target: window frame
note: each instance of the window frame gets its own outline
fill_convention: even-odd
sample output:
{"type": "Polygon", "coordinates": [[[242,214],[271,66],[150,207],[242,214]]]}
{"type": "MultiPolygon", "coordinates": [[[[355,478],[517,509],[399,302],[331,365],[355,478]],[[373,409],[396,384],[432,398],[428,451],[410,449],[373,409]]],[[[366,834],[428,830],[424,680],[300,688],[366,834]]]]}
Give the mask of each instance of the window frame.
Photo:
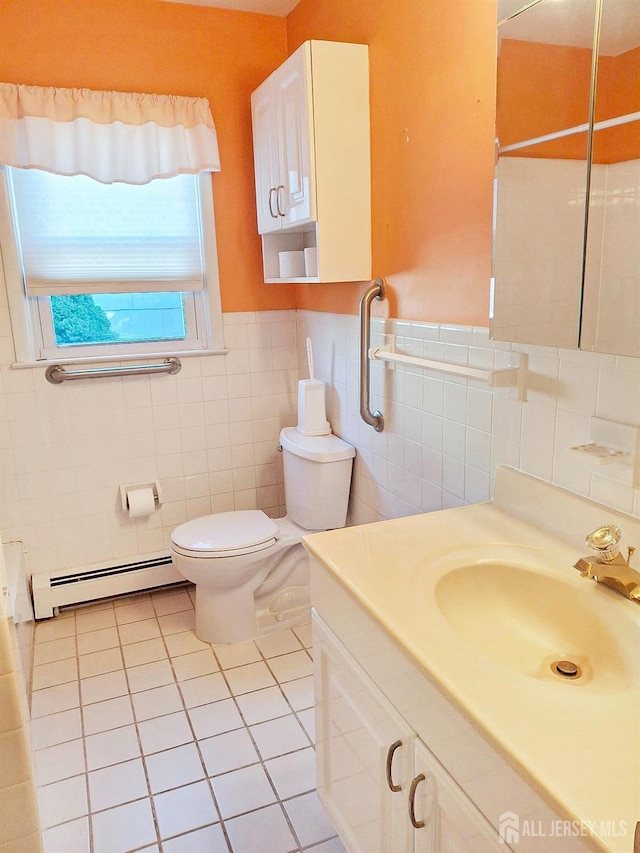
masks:
{"type": "Polygon", "coordinates": [[[212,180],[212,173],[205,172],[197,174],[197,184],[205,285],[203,291],[175,291],[183,293],[188,338],[182,339],[77,345],[57,345],[55,341],[50,297],[29,297],[26,292],[18,246],[17,232],[11,207],[7,168],[0,166],[0,257],[4,270],[14,342],[16,362],[13,367],[32,367],[38,365],[129,360],[147,357],[201,355],[227,352],[224,346],[212,180]]]}

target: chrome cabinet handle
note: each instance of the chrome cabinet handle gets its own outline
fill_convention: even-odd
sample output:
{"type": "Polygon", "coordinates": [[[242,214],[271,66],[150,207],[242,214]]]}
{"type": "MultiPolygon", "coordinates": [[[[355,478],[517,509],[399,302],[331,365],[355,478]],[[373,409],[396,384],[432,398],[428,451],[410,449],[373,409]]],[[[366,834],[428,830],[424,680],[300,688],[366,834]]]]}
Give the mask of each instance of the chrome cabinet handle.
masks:
{"type": "Polygon", "coordinates": [[[269,191],[268,200],[268,205],[270,214],[272,218],[277,219],[278,217],[278,213],[274,213],[273,206],[273,195],[275,192],[277,197],[277,191],[275,187],[271,187],[269,191]]]}
{"type": "Polygon", "coordinates": [[[285,216],[284,203],[282,209],[280,203],[280,192],[285,190],[285,185],[279,185],[276,189],[276,195],[277,211],[279,216],[283,217],[285,216]]]}
{"type": "Polygon", "coordinates": [[[415,796],[418,785],[426,779],[425,774],[420,774],[412,780],[409,795],[409,814],[412,826],[417,829],[423,828],[425,825],[425,821],[417,821],[415,813],[415,796]]]}
{"type": "Polygon", "coordinates": [[[403,745],[401,740],[397,740],[389,747],[386,762],[386,776],[389,789],[393,792],[398,792],[402,790],[401,785],[394,784],[392,776],[392,764],[394,755],[397,749],[403,745]]]}

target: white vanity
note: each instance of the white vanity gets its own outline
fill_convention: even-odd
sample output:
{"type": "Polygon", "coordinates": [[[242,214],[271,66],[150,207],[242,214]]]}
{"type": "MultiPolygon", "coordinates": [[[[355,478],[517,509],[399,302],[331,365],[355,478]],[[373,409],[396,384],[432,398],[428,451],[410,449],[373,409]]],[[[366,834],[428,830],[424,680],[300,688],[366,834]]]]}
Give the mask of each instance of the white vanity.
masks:
{"type": "Polygon", "coordinates": [[[580,575],[572,565],[587,553],[584,535],[605,522],[619,525],[626,545],[640,544],[640,520],[626,516],[504,467],[497,472],[494,499],[488,503],[312,535],[304,540],[311,557],[319,794],[347,850],[366,853],[415,851],[480,852],[510,849],[524,853],[574,853],[591,850],[637,853],[633,838],[640,815],[640,605],[580,575]]]}

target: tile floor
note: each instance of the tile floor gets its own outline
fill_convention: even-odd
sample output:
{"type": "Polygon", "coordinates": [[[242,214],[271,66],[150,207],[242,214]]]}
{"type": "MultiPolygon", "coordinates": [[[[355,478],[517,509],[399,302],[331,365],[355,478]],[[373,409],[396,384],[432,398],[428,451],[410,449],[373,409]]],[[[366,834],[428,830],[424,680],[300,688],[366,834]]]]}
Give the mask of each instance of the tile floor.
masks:
{"type": "Polygon", "coordinates": [[[314,719],[310,625],[283,631],[254,642],[223,646],[204,644],[194,636],[193,588],[181,587],[78,607],[37,625],[34,659],[31,732],[45,853],[125,853],[136,850],[167,853],[284,853],[311,849],[315,853],[341,853],[343,849],[315,794],[314,719]]]}

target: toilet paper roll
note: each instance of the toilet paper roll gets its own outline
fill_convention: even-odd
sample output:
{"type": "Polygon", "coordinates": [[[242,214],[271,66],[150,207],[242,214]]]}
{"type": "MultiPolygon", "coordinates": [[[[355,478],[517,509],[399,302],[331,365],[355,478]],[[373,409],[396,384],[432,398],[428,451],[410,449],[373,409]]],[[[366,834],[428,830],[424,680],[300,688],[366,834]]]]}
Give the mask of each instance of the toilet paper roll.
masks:
{"type": "Polygon", "coordinates": [[[317,247],[309,247],[304,249],[305,276],[310,277],[314,277],[318,275],[317,266],[317,247]]]}
{"type": "Polygon", "coordinates": [[[130,518],[136,518],[148,516],[155,511],[155,502],[154,493],[151,488],[144,488],[140,489],[127,490],[127,497],[128,513],[130,518]]]}
{"type": "Polygon", "coordinates": [[[278,253],[280,278],[292,278],[303,277],[305,273],[304,251],[285,251],[278,253]]]}

